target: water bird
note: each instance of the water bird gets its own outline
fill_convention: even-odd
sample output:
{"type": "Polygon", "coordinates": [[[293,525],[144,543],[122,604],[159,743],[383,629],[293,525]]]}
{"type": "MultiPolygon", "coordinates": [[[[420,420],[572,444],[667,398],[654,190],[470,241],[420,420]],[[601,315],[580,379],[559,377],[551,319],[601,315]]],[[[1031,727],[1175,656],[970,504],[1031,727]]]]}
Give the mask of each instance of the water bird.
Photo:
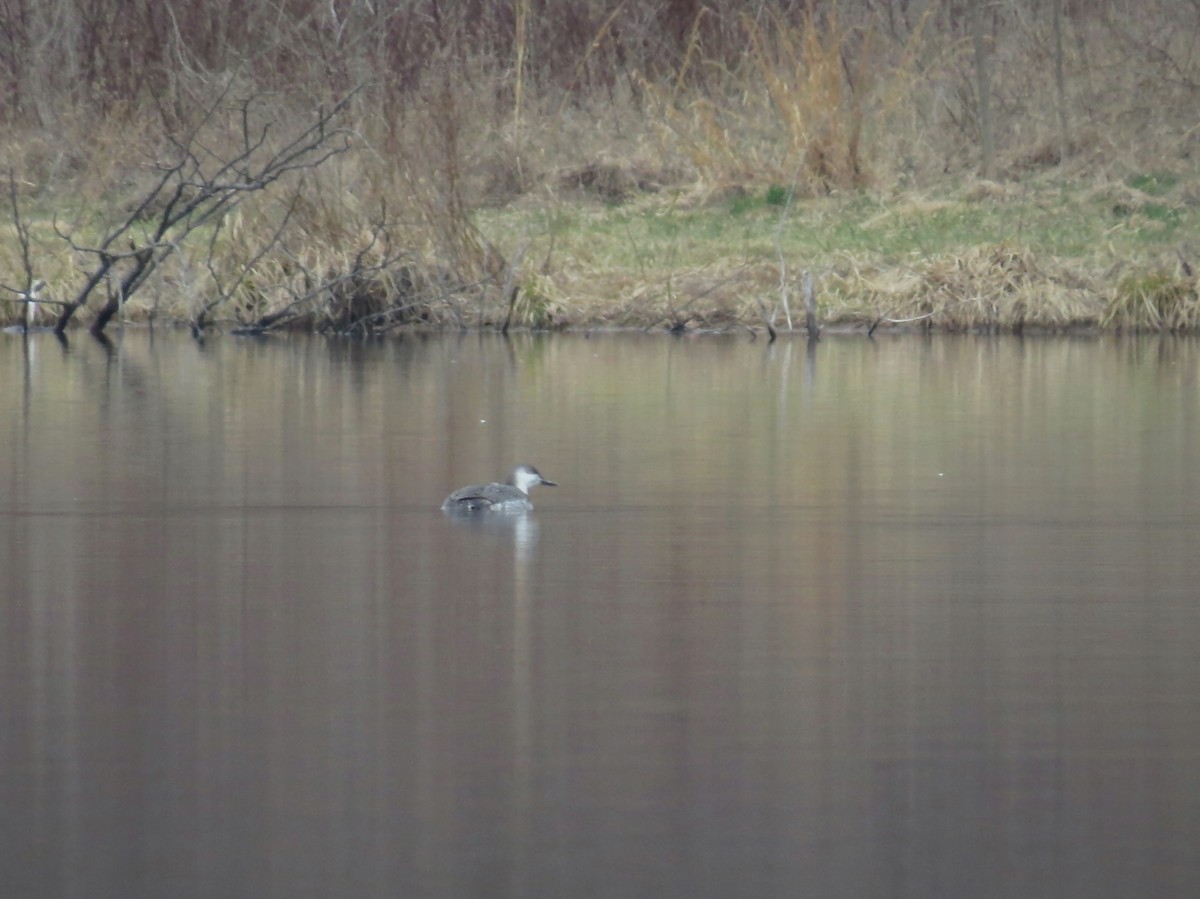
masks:
{"type": "Polygon", "coordinates": [[[556,482],[545,479],[535,467],[521,463],[513,469],[505,483],[494,483],[467,486],[454,491],[446,498],[441,507],[442,511],[467,513],[482,512],[522,512],[531,510],[533,506],[529,498],[529,490],[535,486],[558,486],[556,482]]]}

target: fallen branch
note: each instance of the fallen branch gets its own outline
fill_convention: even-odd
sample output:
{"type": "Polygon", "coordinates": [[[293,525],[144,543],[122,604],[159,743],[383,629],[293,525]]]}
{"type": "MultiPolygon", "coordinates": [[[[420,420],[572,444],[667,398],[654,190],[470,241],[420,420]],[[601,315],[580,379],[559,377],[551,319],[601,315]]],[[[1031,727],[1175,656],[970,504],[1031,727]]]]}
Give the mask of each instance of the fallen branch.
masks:
{"type": "Polygon", "coordinates": [[[214,262],[216,241],[224,227],[224,219],[219,221],[210,236],[208,251],[205,262],[209,274],[217,288],[217,295],[202,306],[192,323],[192,332],[194,337],[200,337],[209,323],[209,316],[215,309],[229,300],[244,281],[268,252],[282,242],[283,236],[294,212],[299,196],[298,191],[288,204],[281,222],[266,242],[262,244],[251,258],[241,265],[238,272],[228,285],[222,286],[221,279],[214,262]]]}
{"type": "MultiPolygon", "coordinates": [[[[387,273],[402,263],[408,254],[404,251],[393,249],[390,231],[384,223],[374,225],[369,241],[357,251],[345,271],[332,276],[320,277],[304,264],[301,258],[280,241],[279,246],[283,253],[302,275],[306,288],[299,293],[285,284],[278,287],[292,294],[292,299],[285,306],[239,326],[234,333],[247,334],[261,334],[284,327],[308,312],[314,301],[328,295],[336,299],[338,290],[346,285],[358,285],[369,287],[384,280],[387,273]],[[378,258],[372,262],[367,261],[368,256],[378,250],[378,258]]],[[[377,315],[391,316],[403,309],[412,308],[414,303],[355,318],[342,327],[335,327],[338,333],[347,334],[366,330],[367,325],[374,322],[377,315]]],[[[350,305],[354,296],[339,298],[350,305]]]]}

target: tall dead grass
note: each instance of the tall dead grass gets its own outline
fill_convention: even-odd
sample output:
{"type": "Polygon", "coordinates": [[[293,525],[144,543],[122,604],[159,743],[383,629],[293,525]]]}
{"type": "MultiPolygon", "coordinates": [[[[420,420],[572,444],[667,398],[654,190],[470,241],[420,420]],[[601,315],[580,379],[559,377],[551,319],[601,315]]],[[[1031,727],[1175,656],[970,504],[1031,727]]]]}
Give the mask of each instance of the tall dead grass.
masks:
{"type": "MultiPolygon", "coordinates": [[[[295,324],[340,329],[413,323],[476,325],[510,320],[551,327],[565,318],[570,296],[555,288],[555,268],[571,261],[525,254],[527,233],[485,237],[474,224],[478,207],[516,202],[552,205],[583,190],[609,203],[660,190],[676,205],[776,186],[797,195],[864,190],[890,192],[973,171],[978,163],[979,111],[964,6],[948,0],[896,5],[864,0],[776,0],[750,5],[729,0],[674,0],[668,4],[602,0],[467,0],[463,3],[227,0],[216,9],[207,1],[11,0],[0,47],[0,167],[15,173],[23,216],[31,222],[35,266],[51,296],[69,295],[80,277],[79,259],[54,229],[85,239],[130,209],[180,138],[205,120],[205,148],[218,156],[239,125],[216,98],[262,98],[273,127],[283,132],[315,108],[362,86],[344,121],[355,134],[355,150],[241,205],[220,230],[180,251],[127,310],[128,315],[168,314],[189,320],[227,293],[210,317],[237,325],[296,308],[295,324]]],[[[1200,149],[1194,111],[1200,98],[1200,69],[1190,42],[1200,24],[1200,6],[1163,1],[1066,4],[1065,66],[1073,158],[1062,160],[1051,80],[1056,60],[1048,5],[1030,0],[999,0],[986,10],[1001,177],[1015,179],[1056,166],[1072,178],[1102,180],[1162,168],[1193,173],[1200,149]]],[[[0,236],[0,267],[16,273],[22,264],[9,227],[0,236]]],[[[20,279],[0,272],[0,286],[15,286],[20,279]]],[[[983,263],[964,252],[962,263],[972,270],[983,263]]]]}
{"type": "MultiPolygon", "coordinates": [[[[777,13],[764,19],[741,17],[740,26],[746,53],[735,69],[704,59],[699,51],[691,47],[685,63],[710,70],[694,84],[681,77],[666,87],[645,86],[648,94],[654,95],[668,130],[685,148],[698,175],[713,185],[778,183],[806,193],[863,187],[870,181],[870,153],[863,143],[871,120],[888,110],[888,98],[877,89],[884,69],[876,55],[882,47],[875,22],[871,17],[854,26],[845,25],[836,7],[823,18],[810,11],[794,24],[777,13]]],[[[912,77],[911,56],[903,46],[890,74],[892,87],[912,77]]],[[[909,36],[909,43],[919,39],[919,30],[909,36]]]]}
{"type": "Polygon", "coordinates": [[[932,258],[904,271],[893,267],[877,270],[856,268],[838,279],[835,288],[846,304],[833,312],[849,321],[873,320],[872,327],[932,328],[965,332],[1020,332],[1026,329],[1059,330],[1097,325],[1103,305],[1097,285],[1085,284],[1054,261],[1041,259],[1035,253],[1003,245],[974,247],[958,254],[932,258]]]}

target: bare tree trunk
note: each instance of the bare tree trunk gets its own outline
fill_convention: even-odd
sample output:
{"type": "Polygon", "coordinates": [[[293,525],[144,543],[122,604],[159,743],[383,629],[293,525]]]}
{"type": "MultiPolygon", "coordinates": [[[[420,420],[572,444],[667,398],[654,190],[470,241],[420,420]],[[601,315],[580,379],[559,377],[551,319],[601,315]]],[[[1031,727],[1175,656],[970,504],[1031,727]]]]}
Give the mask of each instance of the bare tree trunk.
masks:
{"type": "Polygon", "coordinates": [[[991,84],[990,62],[987,52],[984,25],[983,3],[976,0],[970,4],[971,28],[974,47],[977,95],[977,114],[980,131],[983,162],[982,173],[985,178],[990,179],[994,178],[995,168],[995,157],[994,134],[990,100],[991,84]]]}

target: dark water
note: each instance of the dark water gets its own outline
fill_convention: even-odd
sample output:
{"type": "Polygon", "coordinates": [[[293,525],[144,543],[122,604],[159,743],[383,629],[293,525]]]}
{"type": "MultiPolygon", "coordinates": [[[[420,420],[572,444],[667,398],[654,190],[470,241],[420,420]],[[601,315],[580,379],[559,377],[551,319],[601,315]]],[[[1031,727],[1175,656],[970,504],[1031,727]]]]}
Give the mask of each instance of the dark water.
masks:
{"type": "Polygon", "coordinates": [[[1200,343],[1157,340],[827,339],[810,355],[802,344],[637,336],[413,339],[369,346],[302,340],[208,342],[133,331],[108,350],[78,335],[67,350],[47,338],[0,337],[0,771],[0,897],[375,897],[1194,897],[1200,892],[1200,343]],[[473,525],[444,518],[437,506],[451,488],[500,475],[523,460],[562,485],[535,491],[533,514],[473,525]]]}

